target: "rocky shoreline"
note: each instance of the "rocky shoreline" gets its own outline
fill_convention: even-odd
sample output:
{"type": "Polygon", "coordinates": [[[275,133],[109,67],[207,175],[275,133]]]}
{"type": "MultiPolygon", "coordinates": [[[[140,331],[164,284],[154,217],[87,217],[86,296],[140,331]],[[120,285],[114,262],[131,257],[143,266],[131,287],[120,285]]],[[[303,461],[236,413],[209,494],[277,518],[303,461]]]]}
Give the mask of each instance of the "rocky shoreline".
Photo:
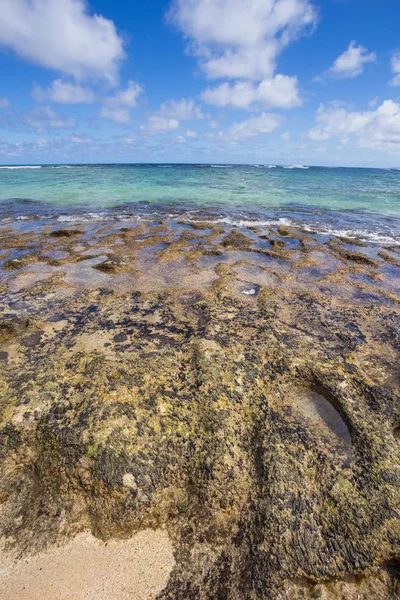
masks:
{"type": "Polygon", "coordinates": [[[290,227],[234,228],[208,223],[162,222],[104,222],[61,225],[56,222],[13,222],[0,227],[0,534],[3,555],[15,559],[41,552],[88,530],[100,540],[127,539],[147,528],[166,531],[173,545],[175,565],[159,600],[218,599],[391,599],[400,596],[400,246],[379,247],[359,240],[330,237],[290,227]]]}

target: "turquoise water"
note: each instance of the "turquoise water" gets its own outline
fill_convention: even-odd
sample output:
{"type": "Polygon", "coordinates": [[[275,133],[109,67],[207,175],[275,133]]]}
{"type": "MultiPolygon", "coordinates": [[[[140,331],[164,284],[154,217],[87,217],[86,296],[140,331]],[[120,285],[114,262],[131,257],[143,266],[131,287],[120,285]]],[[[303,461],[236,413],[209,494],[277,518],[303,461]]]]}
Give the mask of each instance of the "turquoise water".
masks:
{"type": "Polygon", "coordinates": [[[60,220],[95,219],[107,215],[111,218],[151,218],[182,217],[190,219],[209,219],[246,225],[250,223],[287,222],[296,223],[329,232],[336,231],[389,241],[400,239],[400,170],[305,167],[286,167],[261,165],[65,165],[34,167],[0,167],[0,218],[39,216],[58,216],[60,220]]]}

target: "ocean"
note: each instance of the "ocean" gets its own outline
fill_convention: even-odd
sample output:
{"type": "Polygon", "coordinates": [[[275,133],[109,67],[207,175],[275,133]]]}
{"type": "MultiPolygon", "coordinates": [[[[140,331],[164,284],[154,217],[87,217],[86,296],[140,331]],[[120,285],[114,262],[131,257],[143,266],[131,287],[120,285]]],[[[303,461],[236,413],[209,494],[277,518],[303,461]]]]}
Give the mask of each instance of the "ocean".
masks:
{"type": "Polygon", "coordinates": [[[53,218],[67,222],[112,219],[160,220],[167,219],[182,219],[190,221],[212,221],[244,227],[273,224],[299,225],[307,230],[358,238],[381,243],[400,243],[400,170],[392,169],[332,168],[297,165],[280,166],[274,165],[137,164],[82,165],[25,165],[0,167],[0,219],[4,221],[16,219],[53,218]]]}

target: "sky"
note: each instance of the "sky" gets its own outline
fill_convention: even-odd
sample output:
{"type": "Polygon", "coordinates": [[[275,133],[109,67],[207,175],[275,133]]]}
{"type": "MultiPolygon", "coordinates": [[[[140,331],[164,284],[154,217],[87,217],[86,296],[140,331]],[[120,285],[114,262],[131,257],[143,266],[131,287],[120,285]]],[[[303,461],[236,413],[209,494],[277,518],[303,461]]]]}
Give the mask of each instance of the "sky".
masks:
{"type": "Polygon", "coordinates": [[[299,164],[337,166],[400,167],[400,0],[25,0],[0,0],[0,164],[32,164],[141,162],[299,164]]]}

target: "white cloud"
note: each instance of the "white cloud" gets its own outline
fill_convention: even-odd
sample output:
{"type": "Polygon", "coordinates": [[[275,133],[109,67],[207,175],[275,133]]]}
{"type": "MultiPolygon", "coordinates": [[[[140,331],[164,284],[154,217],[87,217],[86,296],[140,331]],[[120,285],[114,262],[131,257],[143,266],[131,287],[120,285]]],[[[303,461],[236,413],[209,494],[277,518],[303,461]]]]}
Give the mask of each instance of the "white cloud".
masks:
{"type": "Polygon", "coordinates": [[[393,86],[400,86],[400,51],[396,51],[392,56],[391,61],[392,72],[395,74],[394,76],[389,83],[393,86]]]}
{"type": "Polygon", "coordinates": [[[203,101],[209,104],[214,105],[219,107],[248,108],[252,106],[264,108],[271,107],[292,108],[301,104],[299,96],[298,83],[297,77],[291,77],[279,74],[273,78],[268,80],[263,80],[258,86],[250,82],[242,82],[238,81],[231,85],[225,82],[214,88],[207,88],[202,94],[203,101]]]}
{"type": "Polygon", "coordinates": [[[51,86],[46,89],[41,88],[39,85],[35,84],[32,93],[32,97],[39,102],[45,102],[50,101],[63,104],[92,104],[95,100],[95,96],[92,90],[77,83],[69,82],[58,79],[52,82],[51,86]]]}
{"type": "Polygon", "coordinates": [[[322,141],[338,136],[343,144],[347,142],[350,136],[355,136],[358,146],[365,148],[372,148],[395,153],[400,153],[400,104],[390,100],[386,100],[375,110],[357,112],[333,102],[329,106],[320,105],[315,118],[319,124],[308,132],[308,137],[312,140],[322,141]]]}
{"type": "Polygon", "coordinates": [[[158,114],[161,116],[167,117],[181,121],[186,121],[204,119],[205,117],[200,107],[191,99],[185,99],[183,97],[180,101],[169,100],[161,105],[158,114]]]}
{"type": "Polygon", "coordinates": [[[187,138],[189,138],[193,139],[197,138],[197,132],[193,130],[188,129],[187,131],[186,129],[186,134],[185,134],[187,138]]]}
{"type": "Polygon", "coordinates": [[[171,131],[178,129],[180,125],[179,121],[177,119],[155,115],[149,117],[146,125],[142,125],[140,129],[146,134],[150,135],[154,135],[165,134],[171,131]]]}
{"type": "Polygon", "coordinates": [[[113,96],[105,98],[101,112],[102,117],[113,121],[119,124],[126,124],[130,123],[131,117],[130,112],[137,104],[137,98],[143,91],[142,87],[138,84],[131,80],[125,90],[120,90],[113,96]]]}
{"type": "Polygon", "coordinates": [[[173,0],[169,14],[169,19],[183,34],[189,43],[188,48],[191,53],[198,57],[201,66],[207,77],[212,79],[223,78],[262,80],[273,76],[277,56],[288,43],[315,25],[317,20],[316,12],[310,0],[173,0]]]}
{"type": "Polygon", "coordinates": [[[8,98],[3,97],[5,98],[0,98],[0,109],[5,110],[11,109],[12,107],[12,105],[8,98]]]}
{"type": "Polygon", "coordinates": [[[289,142],[291,139],[291,135],[289,131],[284,132],[281,136],[281,137],[285,142],[289,142]]]}
{"type": "Polygon", "coordinates": [[[87,78],[103,79],[112,84],[117,83],[119,64],[124,57],[123,41],[117,32],[114,23],[97,14],[90,14],[87,0],[2,0],[0,15],[0,46],[10,49],[23,58],[43,67],[59,71],[72,76],[79,80],[87,78]]]}
{"type": "Polygon", "coordinates": [[[89,135],[77,133],[72,135],[71,136],[70,141],[75,144],[88,144],[92,142],[92,137],[89,135]]]}
{"type": "Polygon", "coordinates": [[[186,143],[187,140],[186,139],[184,136],[180,135],[181,136],[177,136],[176,141],[176,142],[181,143],[186,143]]]}
{"type": "Polygon", "coordinates": [[[355,41],[352,41],[349,45],[348,49],[335,60],[332,66],[328,69],[327,74],[336,78],[354,78],[362,73],[366,64],[372,62],[376,61],[376,53],[368,53],[368,50],[361,45],[357,46],[355,41]]]}
{"type": "Polygon", "coordinates": [[[243,121],[238,123],[233,123],[228,129],[225,135],[226,138],[231,140],[236,141],[257,136],[261,134],[270,133],[277,129],[280,125],[282,120],[280,116],[272,113],[263,113],[260,115],[243,121]]]}
{"type": "Polygon", "coordinates": [[[50,106],[39,106],[32,109],[30,113],[24,115],[24,119],[29,126],[35,129],[39,132],[43,132],[49,129],[61,129],[74,127],[76,124],[74,118],[67,118],[59,116],[50,106]]]}

